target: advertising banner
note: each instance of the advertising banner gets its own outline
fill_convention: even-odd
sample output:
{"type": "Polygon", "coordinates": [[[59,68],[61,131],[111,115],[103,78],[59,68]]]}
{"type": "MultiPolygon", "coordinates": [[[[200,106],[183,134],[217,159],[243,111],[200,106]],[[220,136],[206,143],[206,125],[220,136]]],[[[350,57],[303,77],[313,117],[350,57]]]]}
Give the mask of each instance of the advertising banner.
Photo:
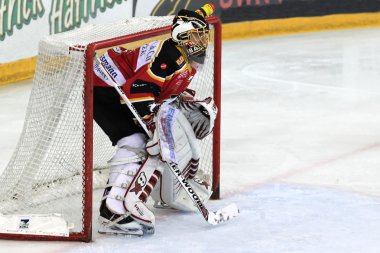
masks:
{"type": "Polygon", "coordinates": [[[134,16],[148,16],[159,1],[113,0],[0,0],[0,64],[34,56],[37,54],[39,40],[44,36],[75,29],[88,24],[105,23],[130,18],[134,16]],[[144,2],[142,4],[137,2],[144,2]]]}
{"type": "Polygon", "coordinates": [[[43,36],[75,29],[87,24],[104,23],[139,16],[146,16],[151,15],[160,16],[173,15],[183,8],[195,10],[206,3],[213,3],[216,7],[215,15],[220,17],[223,23],[257,20],[326,15],[340,13],[371,12],[380,11],[380,0],[351,0],[347,1],[337,0],[207,0],[148,0],[28,0],[0,0],[0,64],[34,56],[37,54],[38,42],[43,36]]]}
{"type": "MultiPolygon", "coordinates": [[[[0,84],[22,79],[33,74],[39,42],[42,37],[75,29],[91,24],[106,23],[132,18],[152,15],[157,16],[175,15],[182,8],[194,10],[206,3],[213,3],[216,7],[215,13],[225,24],[246,21],[280,20],[284,18],[301,17],[314,17],[334,14],[380,12],[380,0],[73,0],[0,0],[0,84]]],[[[231,30],[241,29],[237,26],[231,30]]],[[[264,27],[269,25],[263,23],[264,27]]],[[[372,19],[370,22],[375,23],[372,19]]]]}
{"type": "Polygon", "coordinates": [[[337,14],[366,13],[371,12],[380,12],[380,0],[300,0],[249,0],[245,1],[231,0],[220,0],[220,16],[224,23],[259,20],[278,19],[297,17],[313,17],[337,14]]]}

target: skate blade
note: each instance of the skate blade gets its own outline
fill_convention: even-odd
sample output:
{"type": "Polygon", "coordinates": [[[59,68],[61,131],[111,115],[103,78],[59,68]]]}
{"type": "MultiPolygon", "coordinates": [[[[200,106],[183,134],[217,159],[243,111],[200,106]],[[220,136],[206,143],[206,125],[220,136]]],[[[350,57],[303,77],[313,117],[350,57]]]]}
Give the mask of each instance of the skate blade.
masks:
{"type": "Polygon", "coordinates": [[[150,227],[145,225],[142,225],[142,228],[144,235],[151,235],[155,233],[155,229],[154,227],[150,227]]]}
{"type": "Polygon", "coordinates": [[[109,227],[101,225],[98,230],[98,233],[104,234],[117,235],[126,235],[139,236],[139,237],[144,235],[144,231],[141,229],[121,229],[114,226],[113,227],[109,227]]]}

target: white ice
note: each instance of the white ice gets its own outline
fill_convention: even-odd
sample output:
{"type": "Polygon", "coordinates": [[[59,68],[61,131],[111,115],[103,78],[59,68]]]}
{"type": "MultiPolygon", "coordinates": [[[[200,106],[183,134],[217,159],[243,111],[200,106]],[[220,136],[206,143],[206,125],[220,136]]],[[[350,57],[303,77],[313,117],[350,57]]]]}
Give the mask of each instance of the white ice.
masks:
{"type": "MultiPolygon", "coordinates": [[[[373,253],[380,251],[380,28],[369,28],[279,36],[223,42],[221,172],[221,200],[210,202],[208,206],[212,211],[235,201],[241,209],[241,215],[230,223],[215,227],[209,226],[198,213],[186,214],[174,211],[155,211],[157,218],[156,234],[140,238],[100,235],[94,226],[93,243],[63,242],[28,242],[0,241],[0,252],[26,252],[31,253],[60,252],[64,253],[111,252],[208,252],[290,253],[373,253]]],[[[15,147],[22,125],[31,85],[29,81],[0,87],[0,171],[5,167],[15,147]]],[[[94,197],[98,200],[102,192],[95,192],[94,197]]],[[[97,214],[96,207],[93,213],[96,220],[97,214]]]]}

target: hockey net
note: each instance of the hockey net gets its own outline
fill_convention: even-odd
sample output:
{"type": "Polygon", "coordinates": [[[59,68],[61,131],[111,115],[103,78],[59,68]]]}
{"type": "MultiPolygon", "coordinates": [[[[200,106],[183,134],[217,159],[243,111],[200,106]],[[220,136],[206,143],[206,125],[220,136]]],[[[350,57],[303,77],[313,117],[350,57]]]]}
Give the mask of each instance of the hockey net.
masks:
{"type": "MultiPolygon", "coordinates": [[[[115,151],[107,137],[93,120],[92,71],[94,52],[100,53],[108,48],[121,45],[127,48],[133,48],[154,40],[168,37],[173,16],[157,17],[134,18],[126,21],[105,25],[89,25],[80,29],[47,37],[40,42],[37,66],[23,130],[15,152],[0,178],[0,239],[75,240],[90,241],[92,230],[92,193],[94,189],[104,188],[108,175],[107,161],[111,158],[115,151]],[[51,227],[44,230],[38,228],[38,222],[46,222],[51,227]],[[62,222],[70,225],[61,230],[55,228],[62,222]]],[[[211,30],[210,43],[204,69],[194,78],[189,88],[196,90],[198,99],[202,99],[208,96],[214,97],[216,104],[220,109],[220,24],[217,18],[213,17],[209,19],[211,30]]],[[[214,198],[219,198],[219,160],[220,118],[219,114],[213,134],[200,142],[202,154],[199,176],[213,186],[214,198]]]]}

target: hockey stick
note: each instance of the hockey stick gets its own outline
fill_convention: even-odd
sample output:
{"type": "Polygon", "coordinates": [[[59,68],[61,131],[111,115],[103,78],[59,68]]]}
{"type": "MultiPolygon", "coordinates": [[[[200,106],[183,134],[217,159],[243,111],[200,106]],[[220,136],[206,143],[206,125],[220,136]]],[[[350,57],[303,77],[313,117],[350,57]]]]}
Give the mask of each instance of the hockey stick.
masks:
{"type": "MultiPolygon", "coordinates": [[[[185,191],[204,218],[209,224],[216,225],[227,221],[235,217],[239,214],[239,210],[236,204],[231,204],[214,212],[207,209],[197,194],[190,185],[184,177],[179,169],[176,164],[165,161],[167,165],[171,171],[175,176],[182,186],[185,191]]],[[[112,85],[111,86],[115,88],[118,93],[128,107],[148,136],[148,137],[152,139],[152,134],[147,128],[141,117],[136,110],[120,86],[117,85],[117,84],[96,56],[95,55],[95,60],[97,64],[101,69],[110,81],[112,85]]]]}

